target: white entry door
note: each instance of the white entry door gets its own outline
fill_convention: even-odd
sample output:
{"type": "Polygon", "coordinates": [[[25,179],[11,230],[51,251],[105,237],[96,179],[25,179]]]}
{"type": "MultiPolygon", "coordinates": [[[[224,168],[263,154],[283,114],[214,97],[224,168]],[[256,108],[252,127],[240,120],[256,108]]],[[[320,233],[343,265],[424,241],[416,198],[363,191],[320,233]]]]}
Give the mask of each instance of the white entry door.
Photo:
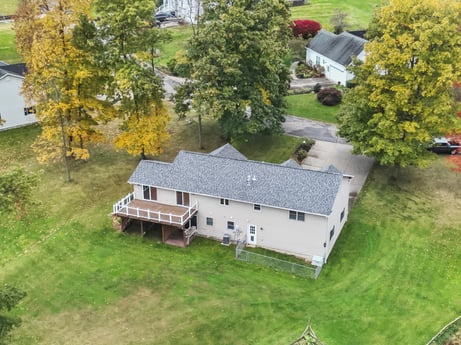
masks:
{"type": "Polygon", "coordinates": [[[247,243],[250,245],[256,245],[257,235],[257,227],[254,225],[249,224],[248,226],[247,243]]]}

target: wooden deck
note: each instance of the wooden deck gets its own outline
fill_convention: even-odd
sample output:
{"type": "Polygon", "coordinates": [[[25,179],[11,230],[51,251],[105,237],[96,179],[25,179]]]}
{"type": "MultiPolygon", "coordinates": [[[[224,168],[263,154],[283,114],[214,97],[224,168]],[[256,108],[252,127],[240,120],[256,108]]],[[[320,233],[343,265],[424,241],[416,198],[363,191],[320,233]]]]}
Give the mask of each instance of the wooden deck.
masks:
{"type": "Polygon", "coordinates": [[[118,216],[163,224],[170,225],[176,225],[179,227],[183,227],[188,221],[191,218],[198,212],[197,208],[192,208],[181,206],[169,205],[147,200],[143,200],[133,199],[127,204],[116,210],[113,214],[118,216]]]}

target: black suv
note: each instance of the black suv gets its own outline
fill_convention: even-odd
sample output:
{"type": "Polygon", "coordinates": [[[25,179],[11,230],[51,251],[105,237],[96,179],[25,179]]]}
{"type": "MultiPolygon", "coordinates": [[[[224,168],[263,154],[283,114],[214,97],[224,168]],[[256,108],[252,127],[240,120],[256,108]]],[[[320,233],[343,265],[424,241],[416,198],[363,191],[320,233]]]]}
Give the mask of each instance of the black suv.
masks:
{"type": "Polygon", "coordinates": [[[159,23],[166,21],[167,19],[175,17],[175,12],[171,11],[167,11],[165,12],[159,12],[155,13],[154,18],[156,21],[157,22],[161,22],[159,23]]]}
{"type": "Polygon", "coordinates": [[[433,152],[435,153],[442,154],[454,154],[458,150],[460,146],[454,143],[450,142],[447,138],[443,137],[439,137],[441,138],[435,138],[433,139],[433,143],[428,149],[433,152]]]}

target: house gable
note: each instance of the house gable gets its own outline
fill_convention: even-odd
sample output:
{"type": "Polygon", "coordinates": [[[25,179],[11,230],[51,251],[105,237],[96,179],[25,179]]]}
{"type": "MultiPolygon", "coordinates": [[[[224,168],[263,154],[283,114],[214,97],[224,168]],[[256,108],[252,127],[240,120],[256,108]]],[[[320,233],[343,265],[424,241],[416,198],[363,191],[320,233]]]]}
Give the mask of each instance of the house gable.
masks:
{"type": "Polygon", "coordinates": [[[338,35],[335,34],[322,29],[311,41],[308,45],[307,48],[343,66],[348,66],[352,61],[352,56],[358,56],[363,52],[366,40],[347,32],[344,32],[338,35]]]}
{"type": "Polygon", "coordinates": [[[224,145],[209,153],[211,155],[227,158],[241,160],[247,160],[247,158],[230,144],[228,143],[224,145]]]}

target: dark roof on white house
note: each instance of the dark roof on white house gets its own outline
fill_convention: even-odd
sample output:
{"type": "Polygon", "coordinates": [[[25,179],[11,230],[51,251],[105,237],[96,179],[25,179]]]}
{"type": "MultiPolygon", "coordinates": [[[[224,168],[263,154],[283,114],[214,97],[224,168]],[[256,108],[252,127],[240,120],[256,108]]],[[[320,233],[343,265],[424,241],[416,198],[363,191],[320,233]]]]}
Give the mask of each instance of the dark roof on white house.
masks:
{"type": "Polygon", "coordinates": [[[139,163],[128,182],[132,184],[145,185],[174,190],[263,205],[315,214],[326,215],[330,214],[343,177],[342,173],[310,170],[300,168],[248,160],[223,157],[215,154],[206,154],[184,151],[180,151],[172,163],[144,160],[139,163]]]}
{"type": "Polygon", "coordinates": [[[352,56],[358,56],[363,51],[366,40],[356,36],[347,32],[342,32],[341,34],[337,35],[333,33],[322,29],[314,37],[306,47],[344,66],[348,66],[352,61],[352,56]]]}
{"type": "Polygon", "coordinates": [[[23,78],[26,72],[26,65],[23,63],[17,63],[19,64],[1,65],[0,66],[0,77],[4,76],[5,75],[14,75],[23,78]]]}

